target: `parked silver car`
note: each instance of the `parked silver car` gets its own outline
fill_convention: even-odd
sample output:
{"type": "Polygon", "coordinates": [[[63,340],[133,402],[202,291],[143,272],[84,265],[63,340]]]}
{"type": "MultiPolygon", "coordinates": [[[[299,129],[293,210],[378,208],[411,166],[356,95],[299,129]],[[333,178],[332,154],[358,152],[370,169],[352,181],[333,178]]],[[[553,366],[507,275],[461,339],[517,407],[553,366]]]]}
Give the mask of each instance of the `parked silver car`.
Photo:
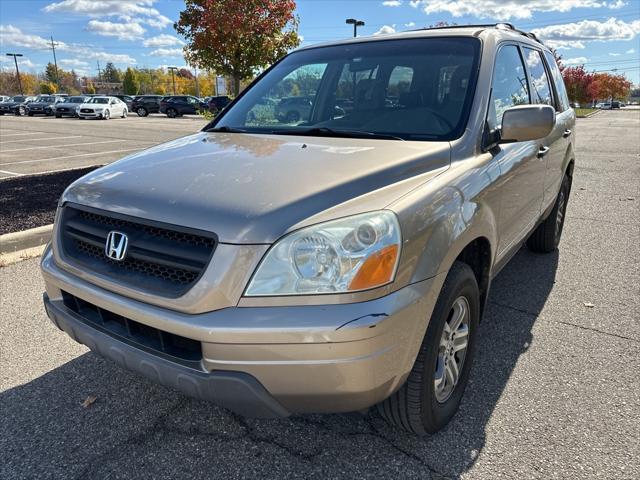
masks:
{"type": "Polygon", "coordinates": [[[535,252],[553,252],[560,242],[574,169],[575,116],[552,53],[532,35],[505,25],[440,28],[344,41],[299,49],[282,59],[199,133],[139,152],[95,171],[72,184],[60,199],[51,245],[44,252],[41,265],[46,285],[45,306],[50,319],[70,336],[126,368],[247,416],[278,417],[307,412],[344,412],[376,407],[390,423],[419,434],[440,430],[456,412],[468,380],[491,281],[525,242],[535,252]],[[275,117],[275,109],[262,109],[259,115],[247,115],[268,98],[289,98],[298,94],[312,100],[308,115],[286,123],[275,117]]]}
{"type": "Polygon", "coordinates": [[[78,117],[78,112],[81,105],[89,101],[91,97],[85,96],[72,96],[67,98],[62,102],[55,105],[54,112],[56,118],[60,118],[66,116],[78,117]]]}

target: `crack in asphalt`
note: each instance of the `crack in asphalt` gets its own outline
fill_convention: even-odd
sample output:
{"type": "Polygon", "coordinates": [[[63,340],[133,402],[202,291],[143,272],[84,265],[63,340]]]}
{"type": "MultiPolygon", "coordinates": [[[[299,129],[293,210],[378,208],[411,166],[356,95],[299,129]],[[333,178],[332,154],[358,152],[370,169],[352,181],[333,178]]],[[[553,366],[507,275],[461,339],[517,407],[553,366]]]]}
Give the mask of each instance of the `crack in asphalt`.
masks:
{"type": "Polygon", "coordinates": [[[561,324],[578,328],[584,330],[590,331],[601,334],[622,339],[631,341],[636,343],[640,343],[640,340],[635,338],[608,332],[591,327],[583,326],[564,321],[559,321],[559,320],[555,322],[561,324]]]}
{"type": "MultiPolygon", "coordinates": [[[[103,465],[107,461],[125,461],[124,457],[132,452],[127,447],[134,446],[141,446],[151,441],[159,435],[185,436],[190,437],[198,436],[217,441],[231,442],[241,440],[247,440],[256,445],[265,444],[278,448],[293,457],[307,462],[311,462],[325,451],[321,445],[307,453],[292,447],[271,436],[265,436],[257,431],[251,424],[249,420],[233,412],[225,411],[244,432],[237,435],[203,431],[197,428],[182,429],[167,425],[166,421],[178,414],[186,405],[186,398],[182,398],[167,408],[152,421],[149,426],[119,442],[111,448],[90,460],[80,473],[76,476],[76,480],[83,480],[95,478],[95,469],[103,465]]],[[[321,421],[316,421],[303,417],[293,417],[288,419],[293,423],[315,428],[345,438],[360,436],[369,436],[380,440],[400,454],[427,469],[432,479],[443,480],[456,478],[438,471],[424,460],[414,453],[401,447],[380,432],[373,423],[372,418],[363,416],[364,423],[368,428],[362,431],[339,431],[332,428],[321,421]]]]}
{"type": "MultiPolygon", "coordinates": [[[[583,326],[569,322],[558,320],[552,320],[552,322],[561,324],[609,336],[630,341],[636,343],[640,343],[640,340],[633,337],[630,337],[614,333],[608,332],[595,328],[591,327],[583,326]]],[[[527,310],[500,303],[495,301],[490,301],[489,303],[494,305],[519,312],[530,316],[537,317],[539,313],[535,313],[527,310]]]]}

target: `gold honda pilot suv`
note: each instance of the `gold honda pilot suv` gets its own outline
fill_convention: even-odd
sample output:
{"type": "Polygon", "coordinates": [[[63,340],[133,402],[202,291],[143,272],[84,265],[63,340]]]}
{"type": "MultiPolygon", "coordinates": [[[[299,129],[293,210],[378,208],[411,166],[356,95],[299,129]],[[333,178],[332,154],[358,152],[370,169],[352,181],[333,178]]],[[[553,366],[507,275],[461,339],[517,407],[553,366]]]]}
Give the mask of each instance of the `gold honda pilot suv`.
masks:
{"type": "Polygon", "coordinates": [[[419,434],[440,430],[455,414],[468,381],[482,315],[492,280],[524,242],[535,252],[552,252],[560,241],[574,165],[574,114],[553,54],[532,35],[505,24],[490,26],[447,27],[341,41],[297,50],[270,67],[201,132],[139,152],[88,174],[71,185],[60,199],[52,242],[43,255],[41,267],[46,282],[45,307],[51,320],[74,339],[127,369],[250,417],[281,417],[309,412],[361,411],[373,406],[392,424],[419,434]]]}

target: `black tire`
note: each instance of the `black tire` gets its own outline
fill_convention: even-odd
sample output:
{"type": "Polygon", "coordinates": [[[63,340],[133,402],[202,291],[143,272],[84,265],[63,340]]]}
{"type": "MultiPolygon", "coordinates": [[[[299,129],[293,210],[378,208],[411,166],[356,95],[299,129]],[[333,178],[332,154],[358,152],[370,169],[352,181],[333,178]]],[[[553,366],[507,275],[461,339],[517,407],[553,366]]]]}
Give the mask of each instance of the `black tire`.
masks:
{"type": "Polygon", "coordinates": [[[60,114],[55,114],[55,117],[58,118],[62,118],[62,115],[60,114]]]}
{"type": "Polygon", "coordinates": [[[178,114],[177,110],[176,110],[173,108],[169,108],[166,112],[167,117],[172,118],[176,118],[178,114]]]}
{"type": "Polygon", "coordinates": [[[34,115],[34,114],[30,112],[27,114],[29,117],[33,117],[34,115]]]}
{"type": "Polygon", "coordinates": [[[26,110],[25,107],[20,106],[16,111],[16,115],[20,116],[24,116],[26,114],[26,110]]]}
{"type": "Polygon", "coordinates": [[[571,182],[569,177],[565,175],[562,182],[561,187],[552,210],[547,218],[536,228],[527,241],[527,245],[530,250],[539,253],[549,253],[556,250],[560,241],[566,215],[566,208],[570,193],[571,182]]]}
{"type": "Polygon", "coordinates": [[[107,109],[106,109],[103,114],[102,119],[105,120],[109,120],[110,118],[110,111],[107,109]]]}
{"type": "Polygon", "coordinates": [[[480,315],[480,295],[475,275],[469,266],[461,262],[455,262],[447,275],[435,307],[419,352],[413,367],[404,385],[397,391],[378,405],[377,410],[386,421],[393,425],[419,435],[436,432],[444,427],[458,410],[469,376],[475,347],[475,341],[480,315]],[[454,304],[461,297],[465,298],[469,307],[468,324],[468,342],[458,381],[450,392],[447,398],[438,402],[434,383],[438,361],[441,340],[445,324],[450,318],[454,304]]]}
{"type": "Polygon", "coordinates": [[[149,113],[147,109],[143,107],[138,107],[136,111],[137,115],[140,117],[145,117],[149,115],[149,113]]]}

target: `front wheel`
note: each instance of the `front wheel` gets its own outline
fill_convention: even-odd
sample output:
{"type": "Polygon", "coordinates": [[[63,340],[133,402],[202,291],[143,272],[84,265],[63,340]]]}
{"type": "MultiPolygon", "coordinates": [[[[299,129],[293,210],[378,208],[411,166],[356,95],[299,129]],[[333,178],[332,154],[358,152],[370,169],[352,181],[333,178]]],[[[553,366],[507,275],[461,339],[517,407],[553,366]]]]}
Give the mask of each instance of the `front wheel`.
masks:
{"type": "Polygon", "coordinates": [[[105,111],[103,115],[103,119],[106,120],[110,119],[110,114],[109,110],[105,110],[105,111]]]}
{"type": "Polygon", "coordinates": [[[137,108],[136,112],[139,117],[144,117],[148,115],[149,114],[147,110],[145,108],[141,107],[137,108]]]}
{"type": "Polygon", "coordinates": [[[128,113],[126,107],[124,110],[123,108],[123,114],[122,112],[121,118],[126,118],[128,113]]]}
{"type": "Polygon", "coordinates": [[[17,113],[20,116],[24,116],[26,113],[26,108],[22,106],[18,108],[17,113]]]}
{"type": "Polygon", "coordinates": [[[466,263],[455,262],[448,273],[432,314],[424,339],[413,367],[404,385],[387,399],[377,405],[378,412],[391,424],[416,434],[435,433],[446,425],[456,412],[461,401],[469,377],[480,314],[480,294],[474,273],[466,263]]]}
{"type": "Polygon", "coordinates": [[[169,118],[176,118],[178,114],[177,110],[171,108],[169,109],[168,109],[166,113],[169,118]]]}
{"type": "Polygon", "coordinates": [[[527,245],[531,251],[541,253],[550,253],[557,249],[561,238],[566,214],[566,208],[570,192],[571,182],[569,177],[565,175],[562,182],[561,187],[552,210],[548,217],[536,228],[527,241],[527,245]]]}

